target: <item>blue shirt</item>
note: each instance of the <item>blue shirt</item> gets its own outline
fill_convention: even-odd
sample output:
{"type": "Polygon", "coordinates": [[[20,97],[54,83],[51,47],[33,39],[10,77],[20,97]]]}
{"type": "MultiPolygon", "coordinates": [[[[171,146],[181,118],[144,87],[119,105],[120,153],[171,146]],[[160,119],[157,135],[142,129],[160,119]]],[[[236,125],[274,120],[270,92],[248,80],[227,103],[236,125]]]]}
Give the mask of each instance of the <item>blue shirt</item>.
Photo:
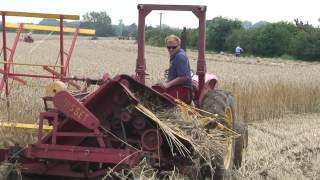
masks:
{"type": "Polygon", "coordinates": [[[235,49],[235,53],[238,54],[239,54],[244,51],[243,50],[241,47],[237,46],[235,49]]]}
{"type": "Polygon", "coordinates": [[[187,76],[188,78],[186,81],[181,84],[183,87],[192,88],[192,84],[190,68],[189,61],[184,50],[180,48],[170,59],[170,65],[168,73],[168,81],[170,81],[178,77],[183,76],[187,76]]]}

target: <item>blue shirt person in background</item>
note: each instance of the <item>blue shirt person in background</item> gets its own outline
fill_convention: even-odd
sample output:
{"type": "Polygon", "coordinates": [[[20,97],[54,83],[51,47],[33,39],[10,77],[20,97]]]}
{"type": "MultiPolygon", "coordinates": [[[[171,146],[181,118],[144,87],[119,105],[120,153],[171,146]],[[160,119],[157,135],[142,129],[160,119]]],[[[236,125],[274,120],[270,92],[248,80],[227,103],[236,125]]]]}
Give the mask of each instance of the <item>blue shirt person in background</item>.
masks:
{"type": "Polygon", "coordinates": [[[235,55],[236,57],[240,57],[240,55],[244,50],[238,45],[235,49],[235,55]]]}
{"type": "Polygon", "coordinates": [[[181,41],[180,38],[174,35],[169,35],[165,40],[168,52],[170,56],[170,66],[168,72],[168,77],[167,81],[162,84],[163,88],[167,89],[173,86],[182,86],[187,88],[192,89],[192,84],[190,67],[188,57],[187,57],[185,52],[180,46],[181,41]]]}

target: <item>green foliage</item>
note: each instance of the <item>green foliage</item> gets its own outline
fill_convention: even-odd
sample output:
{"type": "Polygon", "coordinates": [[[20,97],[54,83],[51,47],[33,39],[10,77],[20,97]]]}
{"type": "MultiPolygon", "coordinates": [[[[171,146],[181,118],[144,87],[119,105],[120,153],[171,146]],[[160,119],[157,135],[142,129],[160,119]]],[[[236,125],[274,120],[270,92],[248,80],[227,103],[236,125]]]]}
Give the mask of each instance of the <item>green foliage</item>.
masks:
{"type": "Polygon", "coordinates": [[[227,37],[226,42],[227,51],[233,53],[236,46],[239,45],[243,48],[245,53],[251,54],[255,54],[257,45],[256,44],[257,40],[257,36],[258,30],[256,29],[251,29],[245,30],[246,29],[242,29],[238,30],[233,30],[231,34],[227,37]]]}
{"type": "Polygon", "coordinates": [[[132,37],[137,38],[137,28],[138,28],[136,24],[134,23],[128,26],[127,26],[124,24],[123,24],[122,20],[120,20],[118,25],[114,25],[113,27],[115,30],[117,36],[126,37],[132,37]]]}
{"type": "Polygon", "coordinates": [[[241,23],[243,28],[245,29],[249,29],[260,28],[260,27],[265,25],[270,23],[265,21],[260,21],[256,23],[253,24],[252,22],[248,21],[242,21],[241,23]]]}
{"type": "MultiPolygon", "coordinates": [[[[39,23],[41,25],[56,26],[60,26],[60,21],[55,19],[47,19],[46,18],[42,19],[39,23]]],[[[63,21],[63,25],[66,27],[78,27],[80,23],[80,21],[70,21],[72,22],[67,21],[63,21]]]]}
{"type": "Polygon", "coordinates": [[[308,23],[305,23],[301,20],[297,18],[295,19],[294,20],[295,24],[298,29],[301,30],[308,32],[309,31],[313,31],[315,28],[307,22],[308,23]]]}
{"type": "Polygon", "coordinates": [[[293,42],[291,47],[292,49],[292,54],[298,58],[299,59],[311,61],[320,60],[320,33],[319,29],[316,30],[307,32],[305,31],[300,31],[297,35],[293,42]]]}
{"type": "Polygon", "coordinates": [[[198,39],[198,29],[187,29],[187,47],[195,48],[197,47],[198,39]]]}
{"type": "Polygon", "coordinates": [[[80,26],[82,28],[91,28],[96,30],[96,36],[114,36],[115,34],[115,30],[112,28],[111,19],[107,14],[107,13],[103,11],[104,12],[93,12],[87,13],[84,15],[83,16],[83,21],[81,21],[80,26]]]}
{"type": "Polygon", "coordinates": [[[258,22],[254,24],[253,24],[251,28],[259,28],[268,24],[271,24],[268,22],[264,21],[260,21],[258,22]]]}
{"type": "Polygon", "coordinates": [[[55,19],[47,19],[46,18],[42,19],[39,23],[41,25],[55,26],[59,26],[59,21],[55,19]]]}
{"type": "Polygon", "coordinates": [[[134,23],[130,25],[127,27],[127,31],[128,30],[130,36],[135,38],[136,39],[137,39],[138,33],[137,34],[138,28],[138,26],[134,23]]]}
{"type": "Polygon", "coordinates": [[[256,54],[259,54],[263,56],[267,56],[272,57],[276,56],[277,57],[289,51],[289,46],[293,40],[294,36],[297,32],[297,28],[292,24],[283,22],[279,22],[281,23],[276,23],[268,24],[260,28],[258,33],[257,35],[256,50],[256,54]]]}
{"type": "Polygon", "coordinates": [[[281,57],[287,59],[300,59],[304,60],[313,61],[320,60],[320,32],[319,28],[315,28],[308,24],[303,23],[297,19],[295,24],[285,22],[273,23],[268,23],[258,28],[243,29],[237,30],[233,30],[231,34],[227,37],[225,42],[228,50],[232,51],[235,46],[239,44],[244,49],[246,53],[262,56],[271,57],[281,57]]]}
{"type": "MultiPolygon", "coordinates": [[[[55,19],[49,19],[46,18],[42,19],[39,23],[40,25],[55,26],[60,26],[60,21],[55,19]]],[[[68,22],[70,21],[63,21],[63,26],[66,27],[74,27],[74,28],[79,26],[80,22],[81,21],[74,21],[68,22]]],[[[35,33],[43,34],[47,34],[47,32],[43,31],[32,31],[35,33]]],[[[55,32],[55,34],[58,34],[58,32],[55,32]]],[[[74,33],[70,33],[68,34],[72,34],[74,33]]]]}
{"type": "Polygon", "coordinates": [[[174,34],[178,36],[180,32],[177,30],[172,29],[168,28],[160,29],[161,28],[156,28],[149,26],[151,27],[146,27],[145,34],[145,40],[146,44],[148,44],[156,46],[164,46],[165,42],[164,41],[167,35],[174,34]]]}
{"type": "Polygon", "coordinates": [[[240,21],[236,20],[231,20],[221,17],[217,17],[209,21],[207,21],[207,42],[206,40],[207,49],[217,51],[225,51],[227,50],[226,41],[227,37],[231,34],[233,30],[242,29],[242,25],[240,21]]]}

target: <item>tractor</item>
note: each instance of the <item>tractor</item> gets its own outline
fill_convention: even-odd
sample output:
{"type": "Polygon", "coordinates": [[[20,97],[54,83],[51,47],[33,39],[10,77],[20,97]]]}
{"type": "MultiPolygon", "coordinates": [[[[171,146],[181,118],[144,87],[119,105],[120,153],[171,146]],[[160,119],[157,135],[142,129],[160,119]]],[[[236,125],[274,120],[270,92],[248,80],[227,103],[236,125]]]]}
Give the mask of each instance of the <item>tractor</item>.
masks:
{"type": "Polygon", "coordinates": [[[33,43],[34,41],[34,39],[30,36],[25,36],[23,39],[23,41],[29,43],[33,43]]]}
{"type": "Polygon", "coordinates": [[[32,32],[31,31],[29,32],[24,36],[23,41],[29,43],[33,43],[34,42],[34,38],[32,36],[32,32]]]}
{"type": "MultiPolygon", "coordinates": [[[[108,167],[114,171],[127,170],[138,165],[142,158],[147,159],[151,166],[160,170],[169,170],[178,166],[188,166],[194,162],[190,157],[197,153],[192,143],[185,137],[167,127],[165,123],[159,120],[153,112],[172,109],[179,105],[185,108],[212,115],[222,117],[218,122],[212,123],[202,118],[203,128],[207,131],[218,126],[223,127],[238,135],[237,137],[227,137],[222,146],[223,150],[222,155],[215,159],[208,166],[200,156],[199,161],[201,165],[200,174],[200,179],[208,178],[213,179],[231,179],[233,167],[238,169],[241,165],[243,153],[247,145],[248,132],[246,126],[238,121],[233,98],[231,93],[217,88],[217,79],[215,75],[206,73],[205,50],[205,21],[206,6],[188,5],[173,5],[139,4],[138,51],[135,74],[131,75],[121,74],[111,77],[106,73],[100,80],[86,79],[87,84],[99,84],[98,88],[92,92],[81,91],[77,92],[67,92],[59,82],[51,88],[52,96],[43,97],[45,111],[39,114],[38,140],[26,147],[15,146],[8,149],[0,150],[0,160],[19,163],[19,169],[26,178],[34,179],[36,176],[41,177],[90,179],[97,179],[104,176],[108,167]],[[199,20],[198,45],[198,57],[196,73],[192,78],[194,95],[193,97],[194,107],[187,105],[179,100],[179,94],[183,94],[179,87],[173,87],[165,90],[156,85],[150,87],[145,84],[146,74],[146,65],[144,55],[145,18],[152,10],[191,11],[199,20]],[[159,104],[150,110],[141,104],[142,102],[155,102],[159,104]],[[46,122],[53,128],[50,132],[45,133],[43,127],[46,122]]],[[[7,175],[13,178],[18,178],[19,173],[13,171],[7,175]]]]}

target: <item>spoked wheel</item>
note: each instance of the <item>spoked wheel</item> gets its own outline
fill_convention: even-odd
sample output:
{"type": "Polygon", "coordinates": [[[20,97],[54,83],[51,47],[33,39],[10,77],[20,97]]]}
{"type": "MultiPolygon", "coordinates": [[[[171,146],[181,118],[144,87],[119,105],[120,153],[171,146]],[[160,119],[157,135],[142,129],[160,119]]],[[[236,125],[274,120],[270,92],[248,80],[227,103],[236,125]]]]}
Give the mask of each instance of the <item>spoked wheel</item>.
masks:
{"type": "MultiPolygon", "coordinates": [[[[214,90],[208,92],[205,96],[203,100],[202,107],[204,110],[224,117],[223,121],[219,122],[231,129],[234,129],[237,120],[232,96],[229,92],[221,90],[214,90]]],[[[210,176],[214,179],[231,179],[232,171],[234,162],[235,148],[235,141],[232,136],[228,136],[225,141],[224,148],[223,157],[219,157],[211,163],[213,167],[215,167],[213,176],[210,176]]],[[[206,178],[210,178],[206,172],[206,178]]]]}

